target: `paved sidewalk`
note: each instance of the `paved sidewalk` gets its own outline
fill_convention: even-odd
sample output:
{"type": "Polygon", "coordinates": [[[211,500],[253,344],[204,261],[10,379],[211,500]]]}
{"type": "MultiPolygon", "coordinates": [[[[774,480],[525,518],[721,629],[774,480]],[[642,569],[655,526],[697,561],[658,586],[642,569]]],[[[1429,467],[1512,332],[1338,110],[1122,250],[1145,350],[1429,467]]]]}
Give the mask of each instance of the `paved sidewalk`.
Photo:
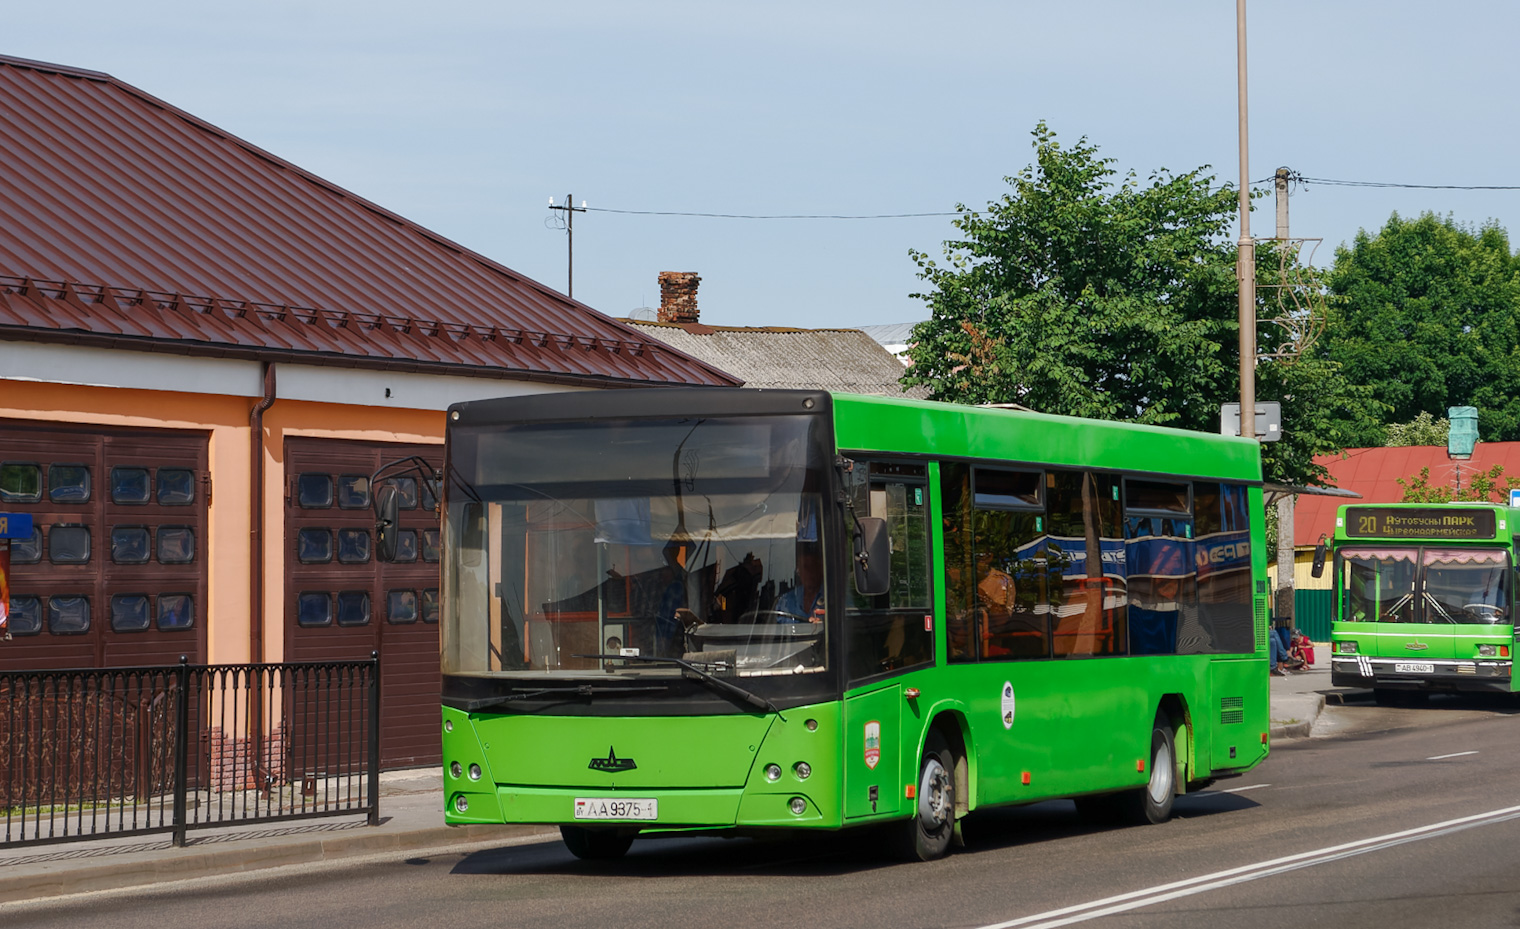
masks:
{"type": "MultiPolygon", "coordinates": [[[[70,894],[250,872],[280,866],[322,863],[401,851],[417,851],[467,845],[505,845],[558,839],[557,828],[538,826],[450,827],[443,824],[442,773],[431,768],[383,773],[381,780],[381,825],[369,828],[363,816],[356,816],[190,831],[186,848],[173,848],[168,835],[134,836],[0,850],[0,923],[5,923],[3,904],[70,894]]],[[[1320,691],[1329,689],[1328,659],[1310,670],[1270,679],[1271,739],[1307,737],[1326,702],[1320,691]]]]}

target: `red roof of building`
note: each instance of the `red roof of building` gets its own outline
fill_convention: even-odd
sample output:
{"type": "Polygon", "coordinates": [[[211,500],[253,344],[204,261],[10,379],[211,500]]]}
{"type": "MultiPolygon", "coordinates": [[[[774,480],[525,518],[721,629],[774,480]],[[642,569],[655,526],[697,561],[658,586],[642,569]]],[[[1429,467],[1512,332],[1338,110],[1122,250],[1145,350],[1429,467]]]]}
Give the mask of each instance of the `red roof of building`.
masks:
{"type": "Polygon", "coordinates": [[[1467,487],[1471,474],[1502,465],[1506,476],[1520,477],[1520,442],[1478,443],[1470,461],[1456,462],[1449,459],[1445,446],[1418,446],[1348,449],[1337,455],[1316,457],[1316,461],[1330,469],[1330,485],[1361,494],[1361,499],[1348,499],[1324,496],[1302,495],[1298,497],[1294,515],[1294,546],[1314,546],[1322,534],[1333,536],[1335,514],[1341,505],[1391,503],[1402,501],[1404,489],[1398,482],[1401,478],[1407,483],[1418,477],[1422,468],[1429,468],[1429,484],[1451,484],[1460,477],[1463,486],[1467,487]]]}
{"type": "Polygon", "coordinates": [[[104,74],[0,56],[0,136],[7,140],[0,192],[0,339],[62,341],[153,350],[435,370],[587,383],[735,385],[737,379],[104,74]]]}

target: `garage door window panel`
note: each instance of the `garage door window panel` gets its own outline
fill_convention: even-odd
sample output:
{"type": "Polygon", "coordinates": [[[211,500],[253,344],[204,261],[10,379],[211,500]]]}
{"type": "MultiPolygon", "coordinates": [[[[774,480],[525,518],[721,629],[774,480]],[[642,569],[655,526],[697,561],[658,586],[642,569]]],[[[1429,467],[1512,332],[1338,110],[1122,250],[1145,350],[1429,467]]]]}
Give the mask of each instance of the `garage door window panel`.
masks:
{"type": "Polygon", "coordinates": [[[337,553],[338,561],[343,564],[362,564],[370,562],[370,534],[367,529],[339,529],[337,533],[337,553]]]}
{"type": "Polygon", "coordinates": [[[7,629],[12,636],[28,636],[40,634],[42,627],[42,603],[39,597],[23,595],[13,595],[10,601],[10,610],[7,629]]]}
{"type": "Polygon", "coordinates": [[[297,558],[303,564],[323,564],[332,562],[334,551],[332,530],[325,528],[302,528],[297,533],[297,558]]]}
{"type": "Polygon", "coordinates": [[[297,623],[304,627],[323,627],[332,625],[333,617],[332,596],[326,592],[301,592],[297,599],[297,623]]]}
{"type": "Polygon", "coordinates": [[[40,503],[42,492],[42,473],[39,465],[34,463],[14,462],[2,462],[0,466],[0,503],[40,503]]]}
{"type": "Polygon", "coordinates": [[[156,623],[159,630],[171,631],[186,630],[195,627],[194,597],[188,593],[169,593],[158,595],[156,603],[156,623]]]}
{"type": "Polygon", "coordinates": [[[338,477],[336,492],[337,505],[341,509],[364,509],[370,507],[369,480],[367,475],[353,474],[343,474],[338,477]]]}
{"type": "Polygon", "coordinates": [[[130,506],[142,506],[152,502],[152,485],[148,469],[140,467],[112,467],[110,474],[110,495],[112,504],[130,506]]]}
{"type": "Polygon", "coordinates": [[[11,565],[28,565],[41,563],[42,555],[42,532],[40,527],[34,524],[31,536],[25,539],[11,539],[11,565]]]}
{"type": "Polygon", "coordinates": [[[65,504],[83,504],[89,502],[91,495],[91,476],[88,466],[81,464],[55,464],[48,467],[48,497],[50,502],[65,504]]]}
{"type": "Polygon", "coordinates": [[[150,601],[146,594],[118,594],[111,597],[110,614],[111,629],[116,632],[137,632],[146,631],[150,626],[150,601]]]}
{"type": "Polygon", "coordinates": [[[331,474],[307,472],[299,475],[297,481],[297,504],[304,509],[319,509],[332,507],[335,499],[335,485],[331,474]]]}
{"type": "Polygon", "coordinates": [[[89,598],[82,596],[53,596],[48,599],[47,606],[49,632],[56,635],[74,635],[87,633],[90,629],[91,619],[89,598]]]}
{"type": "Polygon", "coordinates": [[[342,591],[337,596],[337,610],[336,614],[337,624],[341,626],[361,626],[370,624],[371,614],[371,601],[367,591],[342,591]]]}
{"type": "Polygon", "coordinates": [[[194,528],[189,526],[161,526],[157,533],[157,553],[158,561],[163,564],[189,564],[194,561],[195,551],[195,539],[194,528]]]}
{"type": "Polygon", "coordinates": [[[156,490],[157,503],[164,506],[188,506],[196,503],[195,486],[195,472],[189,469],[171,468],[160,468],[157,473],[156,490]]]}
{"type": "Polygon", "coordinates": [[[151,531],[145,526],[114,526],[111,531],[111,561],[116,564],[127,565],[137,565],[149,563],[152,553],[151,531]]]}
{"type": "Polygon", "coordinates": [[[394,624],[411,624],[416,622],[418,618],[418,600],[416,590],[390,590],[387,596],[387,622],[394,624]]]}
{"type": "Polygon", "coordinates": [[[87,526],[72,524],[55,524],[49,528],[47,535],[48,560],[53,564],[61,565],[65,564],[74,565],[89,564],[91,557],[91,532],[87,526]]]}

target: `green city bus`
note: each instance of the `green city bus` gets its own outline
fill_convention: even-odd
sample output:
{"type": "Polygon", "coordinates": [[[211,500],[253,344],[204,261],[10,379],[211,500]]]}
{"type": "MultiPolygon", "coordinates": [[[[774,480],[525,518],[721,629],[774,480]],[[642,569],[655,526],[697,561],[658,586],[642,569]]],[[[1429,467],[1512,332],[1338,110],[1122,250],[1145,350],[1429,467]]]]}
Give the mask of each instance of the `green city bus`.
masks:
{"type": "Polygon", "coordinates": [[[880,826],[908,858],[933,859],[958,838],[957,821],[974,809],[1072,797],[1085,818],[1144,823],[1168,819],[1174,796],[1257,766],[1269,753],[1266,592],[1259,447],[1249,440],[1000,409],[803,390],[635,389],[468,402],[449,408],[443,485],[442,738],[447,822],[555,824],[577,857],[620,857],[637,835],[703,832],[738,834],[880,826]]]}
{"type": "MultiPolygon", "coordinates": [[[[1511,671],[1514,630],[1511,602],[1515,568],[1513,535],[1509,525],[1520,511],[1499,504],[1433,504],[1347,505],[1338,510],[1333,542],[1332,685],[1371,688],[1379,704],[1396,704],[1423,699],[1433,691],[1513,692],[1514,683],[1511,671]]],[[[1323,569],[1323,552],[1318,554],[1316,570],[1323,569]]]]}

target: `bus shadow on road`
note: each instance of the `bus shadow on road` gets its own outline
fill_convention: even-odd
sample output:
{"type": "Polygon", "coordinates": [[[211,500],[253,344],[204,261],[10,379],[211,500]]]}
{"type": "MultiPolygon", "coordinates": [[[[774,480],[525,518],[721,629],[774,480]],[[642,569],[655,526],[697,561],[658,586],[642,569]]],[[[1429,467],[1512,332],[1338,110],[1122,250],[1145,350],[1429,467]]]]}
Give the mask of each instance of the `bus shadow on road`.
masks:
{"type": "MultiPolygon", "coordinates": [[[[612,877],[716,876],[740,874],[825,877],[866,872],[904,863],[891,852],[891,837],[880,830],[862,829],[839,833],[795,834],[759,839],[704,835],[639,839],[624,858],[604,861],[584,861],[574,858],[561,843],[555,842],[481,850],[466,855],[450,869],[455,875],[583,875],[592,873],[612,877]]],[[[965,847],[953,851],[952,856],[1028,846],[1132,827],[1084,822],[1070,800],[1054,800],[1030,805],[977,811],[961,821],[965,847]]],[[[1173,818],[1187,820],[1257,808],[1259,804],[1245,796],[1217,791],[1205,791],[1177,798],[1173,818]]]]}

